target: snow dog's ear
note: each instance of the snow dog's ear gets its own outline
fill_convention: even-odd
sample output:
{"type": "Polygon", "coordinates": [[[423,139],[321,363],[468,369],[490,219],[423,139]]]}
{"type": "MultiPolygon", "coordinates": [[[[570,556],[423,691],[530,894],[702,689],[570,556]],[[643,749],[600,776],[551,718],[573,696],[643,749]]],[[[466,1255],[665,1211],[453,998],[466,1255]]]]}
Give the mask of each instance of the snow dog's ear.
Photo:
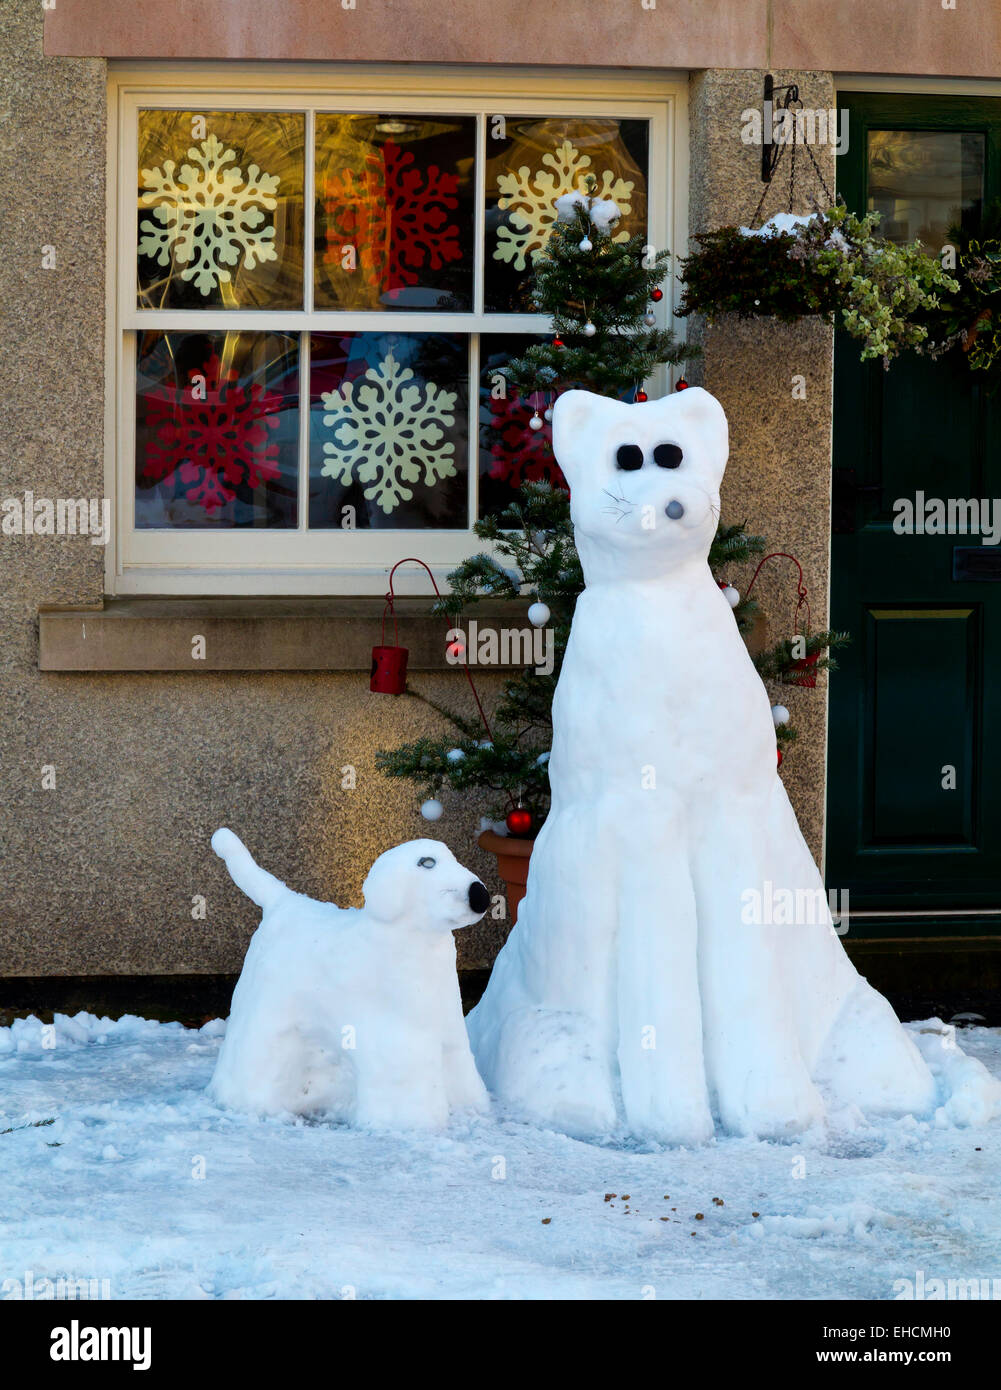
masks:
{"type": "Polygon", "coordinates": [[[592,433],[599,416],[608,414],[614,403],[589,391],[573,389],[559,395],[553,408],[553,447],[555,456],[571,488],[581,482],[581,471],[594,456],[592,433]]]}
{"type": "Polygon", "coordinates": [[[381,854],[372,865],[363,884],[363,892],[366,910],[373,918],[386,923],[398,920],[405,912],[410,884],[405,865],[397,851],[400,847],[381,854]]]}

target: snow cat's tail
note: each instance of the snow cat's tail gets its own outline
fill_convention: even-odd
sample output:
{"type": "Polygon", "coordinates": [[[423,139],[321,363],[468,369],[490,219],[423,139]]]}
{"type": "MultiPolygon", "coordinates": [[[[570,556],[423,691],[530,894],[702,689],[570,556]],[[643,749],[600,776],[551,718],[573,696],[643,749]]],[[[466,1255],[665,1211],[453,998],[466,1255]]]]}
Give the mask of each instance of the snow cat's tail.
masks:
{"type": "Polygon", "coordinates": [[[266,911],[276,903],[281,896],[289,891],[286,885],[258,865],[240,839],[229,828],[220,828],[212,836],[211,843],[213,850],[223,859],[234,882],[249,898],[266,911]]]}

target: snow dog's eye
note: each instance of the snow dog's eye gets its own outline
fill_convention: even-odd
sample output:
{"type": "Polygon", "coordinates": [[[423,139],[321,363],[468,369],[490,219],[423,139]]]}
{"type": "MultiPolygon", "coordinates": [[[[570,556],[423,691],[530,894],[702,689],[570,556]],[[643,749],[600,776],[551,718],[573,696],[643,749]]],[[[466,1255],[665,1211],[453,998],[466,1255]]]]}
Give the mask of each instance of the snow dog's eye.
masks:
{"type": "Polygon", "coordinates": [[[418,860],[418,866],[427,869],[435,868],[436,861],[433,857],[425,856],[418,860]]]}
{"type": "Polygon", "coordinates": [[[643,453],[641,448],[634,444],[624,444],[619,447],[616,453],[616,464],[619,469],[631,471],[641,468],[643,461],[643,453]]]}
{"type": "Polygon", "coordinates": [[[679,446],[669,443],[663,443],[656,446],[653,452],[654,461],[660,467],[673,469],[679,466],[683,457],[683,452],[679,446]]]}

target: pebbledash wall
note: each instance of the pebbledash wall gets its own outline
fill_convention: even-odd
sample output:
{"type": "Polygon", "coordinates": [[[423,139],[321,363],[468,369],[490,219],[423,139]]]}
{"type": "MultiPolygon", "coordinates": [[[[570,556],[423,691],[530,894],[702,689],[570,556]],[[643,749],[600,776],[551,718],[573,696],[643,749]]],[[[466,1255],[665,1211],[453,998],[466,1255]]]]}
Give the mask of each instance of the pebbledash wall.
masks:
{"type": "MultiPolygon", "coordinates": [[[[256,916],[208,849],[211,830],[228,822],[280,875],[310,894],[356,903],[371,858],[394,842],[428,832],[409,786],[393,786],[373,770],[374,750],[434,727],[434,716],[415,702],[368,695],[366,654],[378,625],[379,600],[152,600],[106,603],[104,553],[85,537],[2,537],[0,548],[0,975],[223,972],[237,969],[256,916]],[[208,632],[213,658],[199,674],[175,669],[177,644],[193,631],[208,632]],[[341,787],[346,765],[358,771],[354,790],[341,787]],[[194,898],[205,898],[205,919],[191,916],[194,898]]],[[[799,82],[806,106],[831,108],[835,71],[990,76],[1001,72],[1001,12],[983,4],[899,4],[899,0],[730,0],[710,8],[690,0],[587,0],[555,9],[518,0],[358,0],[354,6],[290,0],[10,0],[0,13],[0,206],[4,208],[0,273],[4,351],[0,356],[0,496],[104,497],[105,479],[106,264],[108,63],[153,61],[516,65],[543,92],[548,72],[605,65],[687,76],[689,87],[689,221],[693,231],[748,217],[758,198],[759,151],[740,141],[740,111],[759,103],[763,72],[799,82]],[[56,271],[41,269],[45,246],[56,247],[56,271]]],[[[728,323],[702,331],[705,361],[688,375],[719,395],[732,423],[732,451],[723,506],[803,559],[817,624],[825,622],[828,578],[832,339],[827,327],[728,323]],[[807,377],[806,400],[792,399],[792,374],[807,377]]],[[[814,851],[822,852],[826,723],[824,692],[790,692],[787,700],[803,737],[782,771],[814,851]]],[[[438,667],[436,628],[414,612],[406,631],[423,688],[440,699],[461,699],[460,676],[438,667]]],[[[491,864],[473,843],[480,808],[447,801],[445,817],[433,831],[492,885],[491,864]]],[[[460,963],[467,967],[489,964],[508,927],[489,920],[460,939],[460,963]]],[[[779,612],[790,590],[778,576],[763,593],[767,609],[779,612]]],[[[833,152],[817,148],[828,182],[833,182],[833,152]]]]}

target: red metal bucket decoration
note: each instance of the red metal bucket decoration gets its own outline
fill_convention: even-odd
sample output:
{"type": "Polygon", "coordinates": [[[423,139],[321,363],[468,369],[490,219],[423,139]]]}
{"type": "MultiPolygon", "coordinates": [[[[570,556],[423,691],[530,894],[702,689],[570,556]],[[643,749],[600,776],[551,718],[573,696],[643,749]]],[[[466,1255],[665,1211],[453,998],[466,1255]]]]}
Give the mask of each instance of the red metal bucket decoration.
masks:
{"type": "Polygon", "coordinates": [[[406,685],[408,650],[406,647],[378,645],[373,647],[370,683],[370,692],[398,695],[405,693],[406,685]]]}
{"type": "Polygon", "coordinates": [[[797,672],[802,672],[802,675],[792,676],[787,677],[786,683],[802,687],[815,688],[817,683],[817,665],[820,655],[819,651],[804,658],[796,659],[792,664],[792,669],[797,672]]]}
{"type": "Polygon", "coordinates": [[[408,649],[398,645],[398,628],[391,587],[386,599],[382,620],[381,644],[373,647],[370,680],[370,692],[400,695],[406,692],[408,649]],[[385,624],[387,611],[392,612],[394,621],[394,633],[397,645],[385,645],[385,624]]]}

